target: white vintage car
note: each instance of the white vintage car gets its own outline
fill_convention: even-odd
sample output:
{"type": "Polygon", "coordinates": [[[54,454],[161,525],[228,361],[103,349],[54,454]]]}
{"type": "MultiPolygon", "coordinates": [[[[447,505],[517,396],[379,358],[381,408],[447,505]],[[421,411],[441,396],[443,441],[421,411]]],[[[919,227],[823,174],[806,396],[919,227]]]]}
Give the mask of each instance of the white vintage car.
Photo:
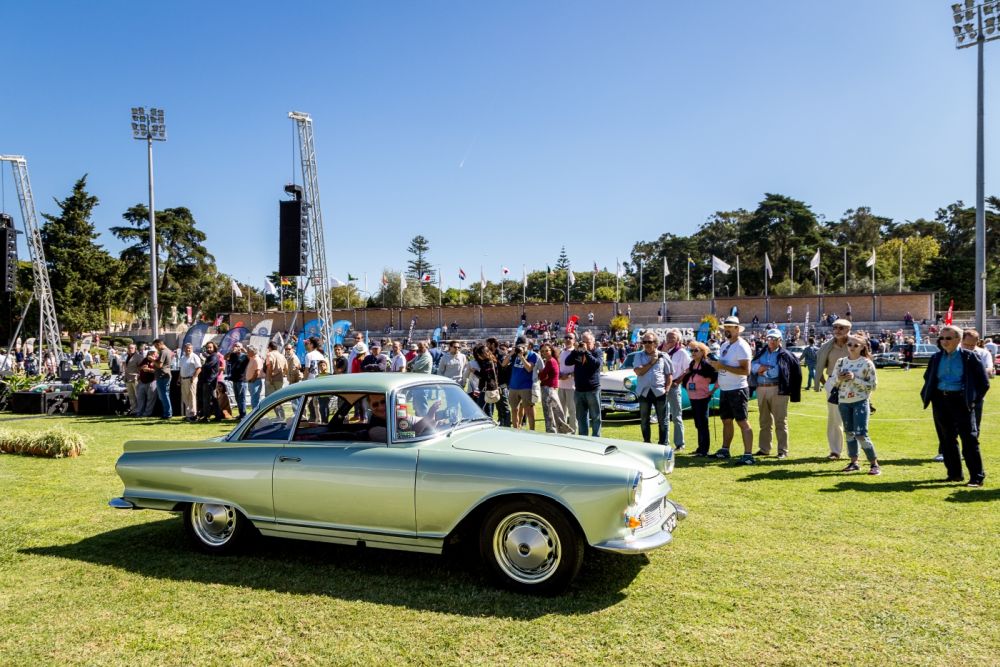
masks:
{"type": "MultiPolygon", "coordinates": [[[[630,412],[638,415],[640,409],[636,391],[637,377],[634,370],[634,359],[637,352],[633,352],[628,354],[620,368],[613,371],[602,371],[600,381],[600,398],[602,413],[613,412],[630,412]]],[[[682,389],[682,411],[690,410],[690,402],[686,389],[682,389]]],[[[713,394],[710,409],[718,409],[718,387],[713,394]]]]}

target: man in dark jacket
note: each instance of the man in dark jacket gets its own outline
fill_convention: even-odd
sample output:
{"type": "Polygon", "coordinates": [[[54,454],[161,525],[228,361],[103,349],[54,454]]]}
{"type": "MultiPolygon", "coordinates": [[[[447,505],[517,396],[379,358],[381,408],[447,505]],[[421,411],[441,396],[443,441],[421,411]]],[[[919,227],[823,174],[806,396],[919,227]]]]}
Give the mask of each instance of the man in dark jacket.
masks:
{"type": "Polygon", "coordinates": [[[588,436],[588,423],[590,428],[590,436],[599,437],[602,423],[600,401],[600,374],[602,363],[601,352],[596,348],[593,333],[586,331],[576,349],[567,356],[566,364],[574,366],[575,397],[578,431],[579,435],[588,436]]]}
{"type": "Polygon", "coordinates": [[[789,402],[799,402],[801,398],[801,368],[796,357],[782,346],[782,332],[776,329],[766,331],[766,345],[757,352],[751,363],[751,377],[755,386],[759,412],[759,449],[756,456],[770,456],[772,435],[772,424],[777,437],[779,459],[788,458],[788,433],[787,418],[789,402]]]}
{"type": "Polygon", "coordinates": [[[975,418],[975,405],[988,392],[989,384],[983,365],[976,355],[959,347],[963,332],[961,328],[947,325],[942,327],[938,341],[941,350],[932,356],[925,372],[921,396],[925,410],[930,403],[939,441],[939,451],[943,456],[947,474],[947,481],[956,482],[963,481],[962,463],[958,447],[958,437],[962,442],[962,451],[970,476],[969,487],[982,487],[986,475],[979,447],[979,434],[975,418]]]}

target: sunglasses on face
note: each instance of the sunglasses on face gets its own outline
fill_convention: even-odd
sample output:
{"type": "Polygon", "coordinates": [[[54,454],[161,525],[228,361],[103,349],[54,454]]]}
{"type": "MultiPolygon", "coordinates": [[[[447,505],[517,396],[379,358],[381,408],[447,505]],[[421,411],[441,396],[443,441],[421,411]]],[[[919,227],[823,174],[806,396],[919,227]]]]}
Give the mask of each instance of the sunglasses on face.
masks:
{"type": "Polygon", "coordinates": [[[858,348],[862,347],[862,345],[857,343],[849,343],[847,346],[847,347],[852,348],[858,348]]]}
{"type": "Polygon", "coordinates": [[[832,328],[839,330],[846,330],[850,328],[843,325],[837,325],[832,328]]]}
{"type": "Polygon", "coordinates": [[[654,344],[657,342],[655,341],[649,340],[645,340],[641,342],[644,344],[654,344]]]}
{"type": "Polygon", "coordinates": [[[957,340],[957,337],[953,336],[942,336],[941,335],[940,340],[957,340]]]}

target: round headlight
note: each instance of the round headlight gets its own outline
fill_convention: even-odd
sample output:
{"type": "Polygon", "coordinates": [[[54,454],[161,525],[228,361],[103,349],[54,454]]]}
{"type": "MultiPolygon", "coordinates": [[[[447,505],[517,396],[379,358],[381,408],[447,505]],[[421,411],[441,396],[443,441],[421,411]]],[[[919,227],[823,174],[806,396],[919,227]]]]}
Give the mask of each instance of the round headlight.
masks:
{"type": "Polygon", "coordinates": [[[623,385],[626,390],[631,391],[635,389],[637,385],[637,380],[636,376],[627,376],[623,381],[623,385]]]}
{"type": "Polygon", "coordinates": [[[638,498],[640,497],[642,488],[642,477],[639,471],[635,472],[630,484],[628,504],[631,506],[636,504],[638,498]]]}

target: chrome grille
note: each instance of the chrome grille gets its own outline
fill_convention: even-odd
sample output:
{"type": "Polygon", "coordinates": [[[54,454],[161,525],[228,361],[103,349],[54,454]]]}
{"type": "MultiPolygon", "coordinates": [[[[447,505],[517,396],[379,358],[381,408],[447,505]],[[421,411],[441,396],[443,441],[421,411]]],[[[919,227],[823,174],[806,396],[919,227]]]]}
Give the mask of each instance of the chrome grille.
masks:
{"type": "Polygon", "coordinates": [[[663,520],[666,497],[664,497],[651,504],[641,513],[640,518],[642,526],[654,525],[663,520]]]}

